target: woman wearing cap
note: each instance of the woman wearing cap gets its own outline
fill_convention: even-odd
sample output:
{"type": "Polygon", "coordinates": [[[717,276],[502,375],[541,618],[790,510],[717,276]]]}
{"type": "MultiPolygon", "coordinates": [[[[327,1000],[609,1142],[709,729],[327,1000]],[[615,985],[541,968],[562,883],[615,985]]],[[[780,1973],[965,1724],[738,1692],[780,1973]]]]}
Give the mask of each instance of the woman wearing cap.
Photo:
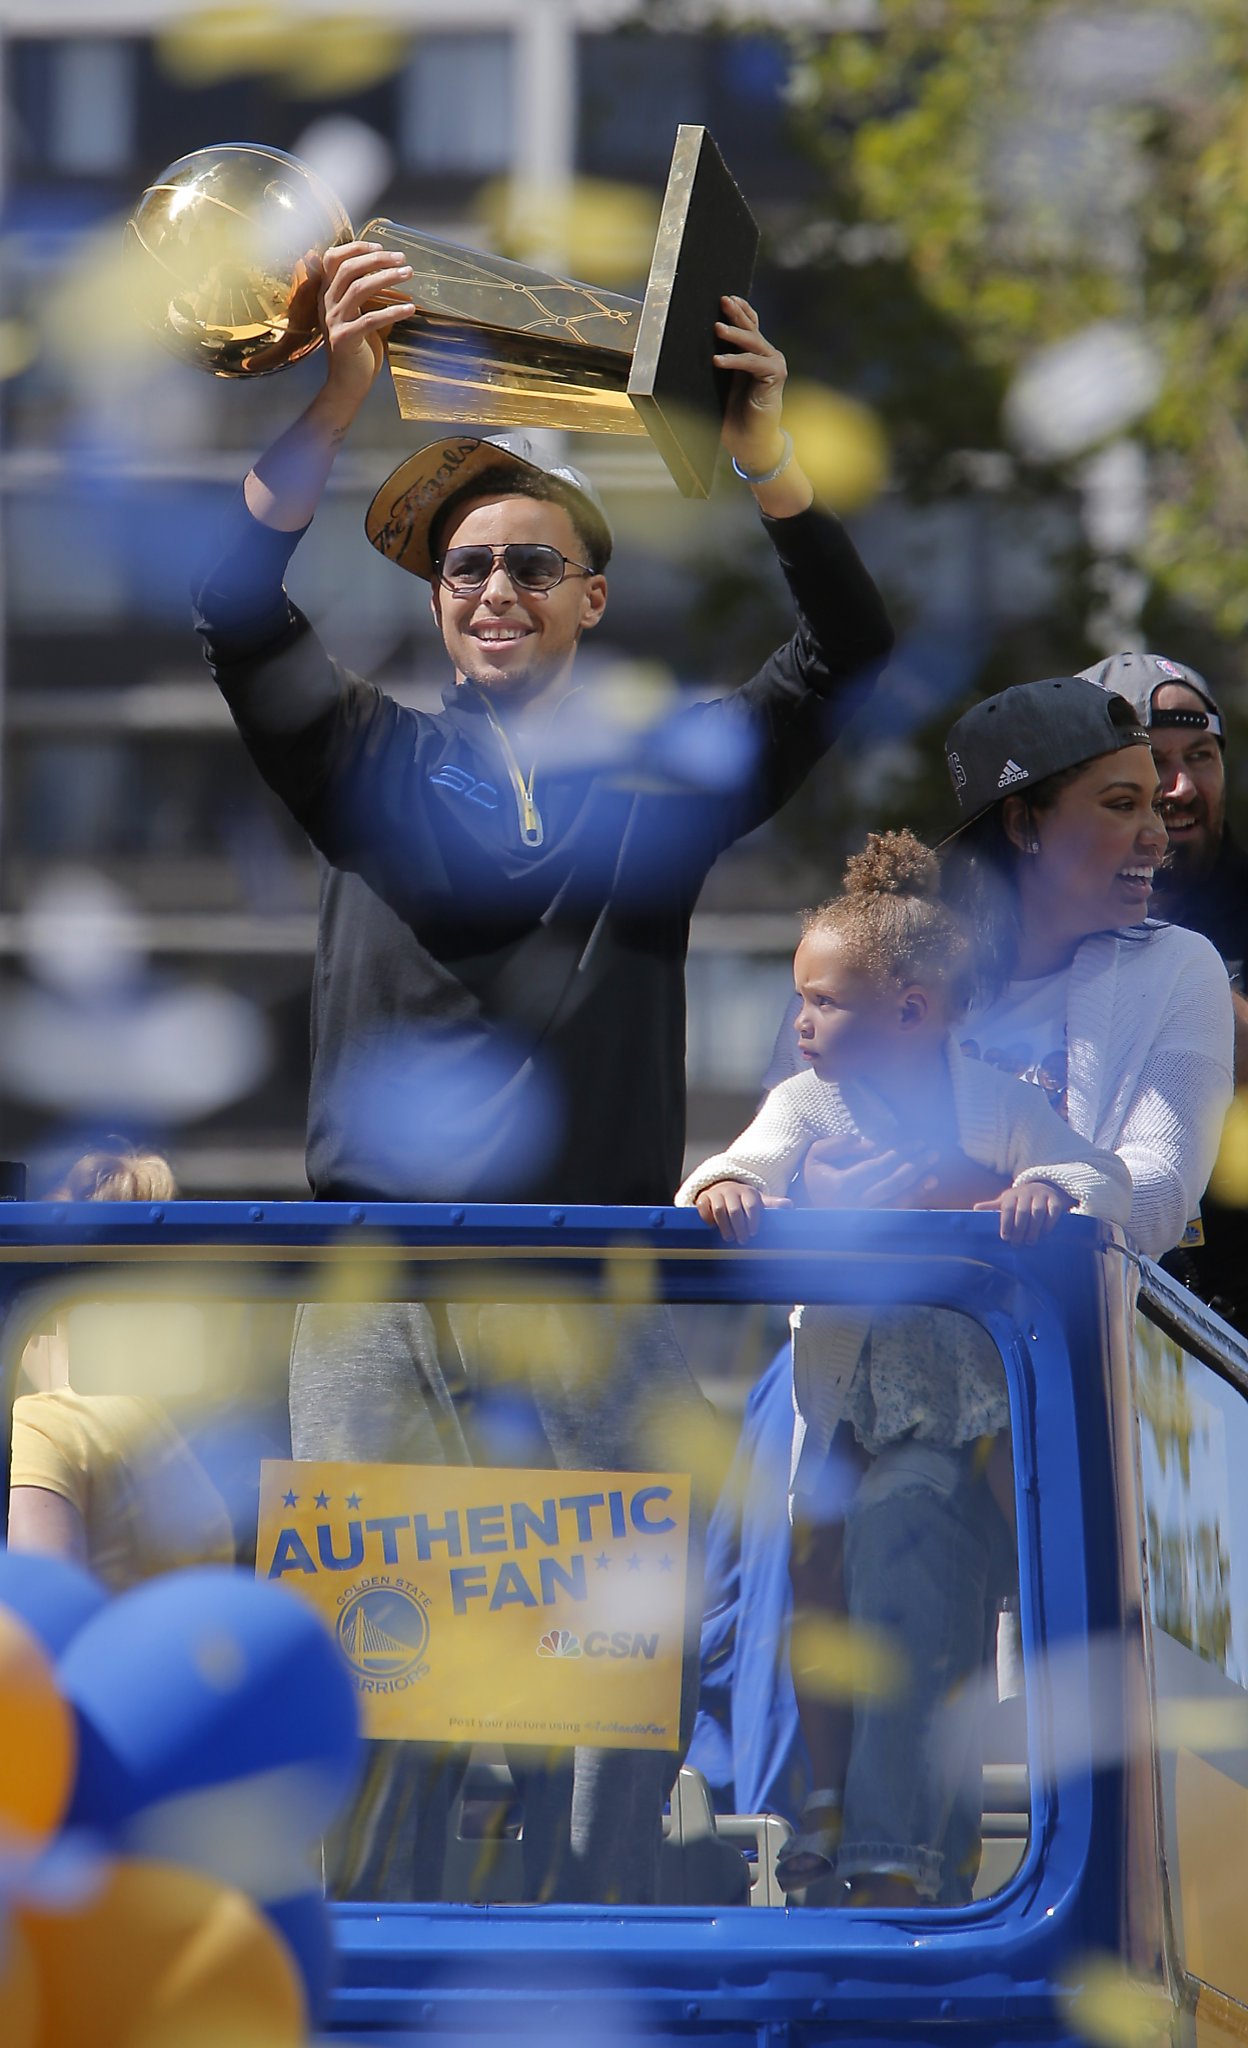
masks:
{"type": "Polygon", "coordinates": [[[1209,941],[1185,929],[1146,921],[1153,880],[1168,845],[1148,733],[1127,701],[1078,676],[1022,685],[971,708],[949,733],[947,758],[964,821],[946,845],[946,891],[974,919],[981,945],[981,991],[963,1030],[963,1050],[1043,1084],[1072,1127],[1093,1143],[1118,1152],[1133,1177],[1130,1235],[1141,1250],[1156,1258],[1179,1242],[1207,1183],[1232,1085],[1232,1012],[1224,967],[1209,941]]]}
{"type": "MultiPolygon", "coordinates": [[[[1082,1139],[1119,1156],[1132,1177],[1129,1235],[1154,1258],[1178,1243],[1205,1187],[1232,1087],[1232,1013],[1225,970],[1213,947],[1195,932],[1146,920],[1153,876],[1167,849],[1149,738],[1130,703],[1085,678],[1059,678],[1016,687],[971,708],[949,733],[946,756],[963,820],[945,846],[945,893],[970,919],[980,943],[981,989],[958,1034],[964,1051],[1036,1083],[1082,1139]]],[[[987,1640],[993,1615],[993,1556],[1003,1529],[980,1463],[970,1459],[955,1489],[927,1489],[917,1468],[884,1500],[868,1489],[846,1518],[846,1597],[855,1624],[883,1628],[906,1644],[925,1640],[934,1573],[965,1624],[949,1640],[987,1640]],[[897,1568],[905,1494],[924,1493],[925,1573],[897,1568]]],[[[891,1702],[856,1700],[853,1743],[836,1830],[815,1810],[804,1817],[800,1836],[813,1866],[836,1867],[851,1903],[913,1902],[919,1869],[941,1866],[939,1904],[968,1897],[978,1857],[978,1807],[962,1803],[920,1729],[911,1729],[903,1778],[923,1790],[914,1840],[898,1839],[899,1772],[881,1773],[869,1762],[890,1747],[891,1702]]],[[[969,1207],[1000,1192],[1001,1182],[960,1154],[859,1147],[853,1157],[841,1140],[808,1152],[805,1183],[811,1200],[827,1206],[969,1207]]],[[[974,1678],[974,1663],[942,1671],[945,1697],[974,1678]]],[[[987,1480],[1010,1521],[1008,1467],[1000,1486],[990,1459],[987,1480]]],[[[964,1709],[959,1721],[970,1741],[973,1717],[964,1709]]]]}
{"type": "MultiPolygon", "coordinates": [[[[1122,1156],[1134,1180],[1130,1235],[1141,1250],[1157,1258],[1179,1241],[1208,1180],[1231,1087],[1231,1011],[1225,971],[1213,947],[1196,933],[1148,920],[1150,893],[1167,845],[1148,733],[1127,701],[1083,677],[1022,684],[973,706],[950,730],[945,751],[962,820],[944,843],[945,894],[972,918],[981,949],[980,989],[961,1032],[963,1050],[1039,1084],[1080,1135],[1122,1156]]],[[[985,1192],[980,1172],[961,1160],[899,1148],[849,1159],[844,1146],[813,1148],[806,1167],[807,1194],[821,1206],[969,1206],[985,1192]]]]}

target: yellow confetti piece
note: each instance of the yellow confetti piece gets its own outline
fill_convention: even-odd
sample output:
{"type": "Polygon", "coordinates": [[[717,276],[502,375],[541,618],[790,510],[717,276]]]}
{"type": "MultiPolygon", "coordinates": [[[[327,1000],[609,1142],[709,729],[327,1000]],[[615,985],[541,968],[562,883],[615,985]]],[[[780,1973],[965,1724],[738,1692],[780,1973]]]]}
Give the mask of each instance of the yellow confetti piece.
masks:
{"type": "Polygon", "coordinates": [[[51,286],[40,305],[41,346],[81,392],[102,394],[113,389],[117,378],[141,380],[162,353],[144,320],[148,308],[139,302],[135,269],[124,248],[122,224],[112,219],[80,238],[69,263],[51,286]],[[90,307],[90,347],[83,347],[83,307],[90,307]]]}
{"type": "Polygon", "coordinates": [[[845,1700],[859,1695],[885,1700],[896,1696],[908,1681],[908,1662],[903,1652],[888,1636],[838,1617],[799,1612],[795,1615],[792,1630],[792,1665],[800,1693],[826,1700],[845,1700]]]}
{"type": "Polygon", "coordinates": [[[285,63],[292,22],[286,11],[270,5],[211,7],[188,14],[162,30],[156,38],[157,61],[166,74],[177,83],[191,87],[208,85],[235,76],[278,69],[285,63]]]}
{"type": "Polygon", "coordinates": [[[655,1468],[689,1472],[696,1492],[706,1501],[714,1501],[722,1491],[738,1443],[738,1426],[708,1403],[693,1403],[687,1396],[661,1396],[644,1403],[638,1415],[637,1442],[646,1462],[655,1468]]]}
{"type": "Polygon", "coordinates": [[[35,361],[39,353],[39,339],[37,330],[31,323],[19,318],[0,319],[0,382],[19,376],[35,361]]]}
{"type": "Polygon", "coordinates": [[[1158,2048],[1171,2039],[1174,2010],[1163,1988],[1133,1977],[1111,1956],[1090,1955],[1074,1965],[1067,1974],[1063,2000],[1070,2015],[1087,2041],[1099,2048],[1158,2048]]]}
{"type": "Polygon", "coordinates": [[[1220,1146],[1210,1183],[1210,1190],[1220,1202],[1235,1206],[1248,1206],[1248,1090],[1239,1090],[1233,1098],[1224,1122],[1220,1146]]]}
{"type": "Polygon", "coordinates": [[[652,1255],[642,1250],[632,1251],[625,1246],[616,1250],[609,1259],[605,1269],[603,1286],[604,1296],[612,1305],[624,1307],[652,1304],[658,1297],[659,1291],[656,1263],[652,1255]]]}
{"type": "Polygon", "coordinates": [[[1238,1750],[1248,1744],[1248,1699],[1207,1699],[1191,1697],[1158,1701],[1156,1712],[1156,1741],[1160,1750],[1192,1749],[1199,1751],[1238,1750]]]}
{"type": "Polygon", "coordinates": [[[407,60],[408,34],[389,23],[366,15],[330,14],[311,16],[285,8],[257,5],[202,9],[168,26],[157,39],[157,58],[162,68],[176,83],[194,88],[250,74],[272,74],[292,97],[340,97],[367,89],[392,75],[407,60]]]}
{"type": "Polygon", "coordinates": [[[283,89],[293,97],[319,98],[340,97],[360,92],[385,81],[406,64],[409,44],[407,34],[382,20],[344,14],[288,24],[280,73],[283,89]]]}
{"type": "Polygon", "coordinates": [[[370,1305],[403,1298],[405,1284],[399,1277],[403,1263],[396,1250],[374,1241],[366,1250],[327,1262],[314,1269],[316,1278],[310,1297],[323,1304],[341,1305],[350,1303],[370,1305]]]}
{"type": "Polygon", "coordinates": [[[679,690],[673,673],[663,662],[622,659],[595,671],[593,687],[595,706],[605,724],[623,732],[638,732],[646,730],[672,711],[678,702],[679,690]]]}
{"type": "Polygon", "coordinates": [[[492,247],[515,260],[543,266],[552,263],[574,276],[583,276],[605,286],[642,286],[648,274],[658,223],[659,202],[656,194],[638,186],[580,177],[564,188],[544,187],[513,179],[494,180],[483,189],[477,212],[492,247]]]}
{"type": "Polygon", "coordinates": [[[784,398],[784,421],[793,436],[799,462],[811,481],[818,503],[837,513],[853,512],[872,501],[887,482],[889,462],[888,446],[882,425],[873,411],[860,402],[813,381],[797,379],[787,385],[784,398]]]}

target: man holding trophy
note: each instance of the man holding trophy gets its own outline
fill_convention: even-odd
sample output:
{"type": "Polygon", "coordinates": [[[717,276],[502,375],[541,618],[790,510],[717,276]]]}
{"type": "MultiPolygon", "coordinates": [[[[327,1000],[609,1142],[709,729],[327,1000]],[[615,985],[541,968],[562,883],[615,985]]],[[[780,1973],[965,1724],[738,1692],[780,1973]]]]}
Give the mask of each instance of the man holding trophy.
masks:
{"type": "MultiPolygon", "coordinates": [[[[387,337],[412,311],[403,252],[360,238],[331,248],[311,268],[327,355],[325,382],[300,419],[254,464],[197,602],[209,659],[252,759],[310,837],[322,863],[308,1154],[309,1178],[318,1198],[668,1204],[681,1177],[684,1136],[684,965],[691,909],[717,853],[776,811],[828,746],[888,654],[892,636],[879,595],[839,523],[818,511],[781,419],[786,366],[743,296],[722,297],[712,345],[715,368],[730,378],[721,442],[758,506],[793,597],[796,630],[749,684],[719,702],[684,707],[651,733],[605,740],[577,663],[607,604],[611,532],[593,484],[574,467],[542,468],[517,440],[450,433],[408,458],[376,494],[368,538],[401,567],[425,579],[453,677],[439,714],[412,711],[335,665],[282,587],[287,562],[315,512],[336,455],[384,362],[387,337]]],[[[507,1464],[474,1427],[490,1354],[488,1307],[304,1308],[291,1365],[292,1438],[295,1457],[507,1464]]],[[[519,1758],[527,1896],[642,1904],[655,1898],[662,1801],[680,1760],[671,1754],[579,1749],[557,1768],[519,1758]]],[[[605,1471],[647,1469],[657,1450],[645,1427],[648,1402],[696,1427],[703,1401],[660,1309],[594,1309],[608,1321],[598,1375],[554,1371],[539,1310],[507,1313],[510,1368],[530,1345],[534,1464],[605,1471]]],[[[446,1801],[456,1775],[418,1745],[374,1744],[373,1788],[339,1854],[338,1888],[359,1897],[437,1897],[446,1801]]],[[[696,1706],[697,1616],[693,1616],[682,1720],[687,1732],[696,1706]]]]}
{"type": "Polygon", "coordinates": [[[666,1203],[679,1181],[683,1149],[684,965],[688,915],[715,856],[781,806],[827,747],[887,655],[892,637],[879,595],[839,523],[819,512],[781,421],[786,364],[743,299],[724,299],[713,360],[733,378],[721,439],[763,514],[799,613],[794,638],[735,696],[682,711],[629,760],[594,771],[593,706],[576,705],[578,652],[605,612],[611,536],[599,497],[581,471],[525,461],[515,435],[491,442],[451,433],[409,457],[378,491],[368,525],[375,546],[430,584],[430,603],[455,676],[439,715],[412,713],[335,667],[283,590],[285,567],[317,507],[336,455],[383,363],[383,336],[412,310],[397,293],[409,271],[395,252],[358,242],[329,250],[320,287],[328,368],[321,392],[249,472],[219,559],[198,593],[200,623],[214,671],[253,758],[329,864],[323,910],[308,1174],[318,1198],[666,1203]],[[453,1160],[389,1155],[382,1129],[369,1158],[326,1110],[353,1093],[343,1068],[387,1018],[439,1025],[457,1060],[466,1041],[501,1037],[526,1073],[520,1089],[504,1061],[482,1062],[497,1100],[466,1121],[453,1160]],[[544,1136],[516,1108],[530,1078],[542,1094],[544,1136]],[[624,922],[645,920],[645,947],[624,922]]]}

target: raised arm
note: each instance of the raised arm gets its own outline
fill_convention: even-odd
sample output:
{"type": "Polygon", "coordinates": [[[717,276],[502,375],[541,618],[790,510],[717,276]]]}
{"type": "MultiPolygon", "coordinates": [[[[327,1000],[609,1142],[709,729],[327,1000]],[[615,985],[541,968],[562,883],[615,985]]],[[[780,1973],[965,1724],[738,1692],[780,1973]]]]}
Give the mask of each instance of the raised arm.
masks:
{"type": "Polygon", "coordinates": [[[764,527],[789,587],[795,629],[752,679],[725,697],[683,709],[659,736],[654,766],[664,775],[686,760],[691,763],[690,785],[699,788],[701,763],[714,763],[717,800],[704,814],[698,847],[707,866],[728,843],[754,829],[787,801],[873,686],[894,644],[892,628],[880,593],[841,522],[820,509],[783,420],[786,359],[760,330],[756,313],[743,299],[725,298],[716,331],[722,346],[713,360],[734,375],[721,438],[764,518],[764,527]]]}
{"type": "Polygon", "coordinates": [[[251,469],[219,535],[215,555],[195,590],[196,621],[214,664],[239,661],[279,639],[293,623],[284,590],[284,575],[296,543],[317,509],[337,453],[384,362],[383,337],[411,306],[394,288],[410,271],[398,256],[371,244],[351,243],[329,251],[323,260],[309,257],[303,289],[317,296],[317,316],[326,338],[324,384],[300,418],[280,436],[251,469]]]}
{"type": "Polygon", "coordinates": [[[384,362],[383,342],[390,329],[411,310],[410,302],[394,289],[413,273],[400,256],[373,243],[354,242],[331,249],[323,259],[309,259],[309,286],[317,289],[319,322],[325,337],[326,375],[324,384],[300,418],[265,452],[245,479],[244,496],[248,510],[263,524],[282,532],[299,533],[314,516],[337,454],[384,362]]]}
{"type": "Polygon", "coordinates": [[[739,475],[749,484],[760,510],[771,519],[784,519],[810,509],[814,498],[813,487],[800,466],[790,437],[782,424],[783,393],[787,375],[786,357],[762,335],[757,314],[744,298],[727,295],[721,302],[723,316],[715,325],[723,348],[713,357],[717,367],[734,373],[720,438],[739,475]]]}

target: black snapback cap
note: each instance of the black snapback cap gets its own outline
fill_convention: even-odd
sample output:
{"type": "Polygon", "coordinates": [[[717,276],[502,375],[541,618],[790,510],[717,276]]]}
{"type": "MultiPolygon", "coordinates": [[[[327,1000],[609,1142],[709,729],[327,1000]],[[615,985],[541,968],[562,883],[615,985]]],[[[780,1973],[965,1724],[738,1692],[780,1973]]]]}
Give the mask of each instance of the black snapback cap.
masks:
{"type": "Polygon", "coordinates": [[[1133,704],[1084,677],[1063,677],[1016,685],[971,707],[955,724],[946,738],[946,759],[960,814],[950,838],[1009,795],[1022,792],[1054,774],[1130,746],[1149,745],[1149,734],[1133,704]]]}
{"type": "Polygon", "coordinates": [[[1110,655],[1079,674],[1106,690],[1126,697],[1149,728],[1205,728],[1224,744],[1224,725],[1215,693],[1205,678],[1191,667],[1163,655],[1129,650],[1110,655]],[[1154,707],[1155,692],[1169,684],[1181,684],[1199,697],[1206,707],[1204,714],[1190,710],[1160,710],[1154,707]]]}

